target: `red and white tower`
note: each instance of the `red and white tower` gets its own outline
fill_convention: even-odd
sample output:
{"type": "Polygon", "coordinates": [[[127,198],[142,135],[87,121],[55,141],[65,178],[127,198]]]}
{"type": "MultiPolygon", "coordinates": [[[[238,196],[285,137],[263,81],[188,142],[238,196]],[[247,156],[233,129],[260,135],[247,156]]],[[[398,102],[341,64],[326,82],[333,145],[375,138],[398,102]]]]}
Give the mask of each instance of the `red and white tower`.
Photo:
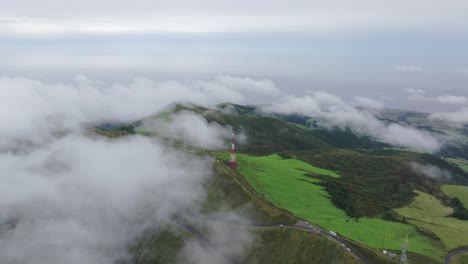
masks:
{"type": "Polygon", "coordinates": [[[237,166],[236,155],[235,146],[235,142],[234,133],[232,133],[232,145],[231,149],[230,158],[228,162],[228,163],[231,167],[235,169],[237,166]]]}

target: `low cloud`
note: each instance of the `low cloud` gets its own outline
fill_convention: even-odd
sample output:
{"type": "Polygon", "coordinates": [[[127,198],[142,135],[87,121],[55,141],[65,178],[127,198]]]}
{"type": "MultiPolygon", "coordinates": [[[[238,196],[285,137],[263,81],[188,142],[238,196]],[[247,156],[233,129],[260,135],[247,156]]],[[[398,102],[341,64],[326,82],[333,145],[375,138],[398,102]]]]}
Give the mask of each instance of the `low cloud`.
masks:
{"type": "Polygon", "coordinates": [[[419,95],[425,94],[424,90],[420,89],[407,88],[407,89],[402,90],[406,93],[411,94],[421,94],[419,95]]]}
{"type": "Polygon", "coordinates": [[[415,101],[426,101],[444,104],[464,104],[468,101],[466,97],[462,96],[446,94],[433,97],[429,96],[426,96],[424,91],[421,89],[414,89],[410,88],[408,89],[404,89],[403,91],[408,94],[407,99],[415,101]]]}
{"type": "Polygon", "coordinates": [[[398,71],[409,72],[420,72],[424,71],[424,68],[418,66],[412,65],[396,65],[392,67],[394,68],[393,69],[398,71]]]}
{"type": "Polygon", "coordinates": [[[277,89],[271,81],[266,79],[256,81],[249,78],[238,78],[224,75],[220,75],[209,81],[192,80],[184,81],[170,81],[158,82],[145,78],[136,78],[128,83],[107,84],[89,79],[85,76],[78,76],[72,83],[48,83],[25,78],[12,78],[6,77],[0,78],[0,122],[2,126],[0,133],[0,149],[15,148],[19,141],[32,145],[49,141],[58,133],[77,130],[84,122],[102,122],[106,121],[125,122],[132,121],[153,114],[172,102],[188,101],[197,104],[208,105],[226,101],[242,103],[254,94],[268,95],[277,93],[277,89]]]}
{"type": "Polygon", "coordinates": [[[459,110],[455,112],[436,113],[431,115],[430,119],[448,122],[454,123],[467,124],[468,124],[468,107],[464,107],[459,110]]]}
{"type": "Polygon", "coordinates": [[[254,236],[248,226],[249,222],[243,217],[236,213],[223,211],[212,216],[208,216],[209,220],[199,219],[200,223],[205,226],[206,230],[204,234],[207,245],[203,245],[194,240],[186,244],[181,253],[181,259],[183,263],[200,264],[226,264],[238,262],[242,257],[244,253],[248,251],[254,240],[254,236]]]}
{"type": "Polygon", "coordinates": [[[205,196],[202,183],[210,174],[211,160],[192,156],[173,150],[162,147],[157,141],[139,137],[110,141],[79,136],[68,136],[27,154],[14,155],[7,153],[0,153],[0,223],[14,222],[13,226],[2,229],[0,240],[0,256],[3,263],[58,263],[113,263],[118,260],[128,258],[126,248],[147,229],[165,223],[179,211],[189,210],[197,205],[205,196]]]}
{"type": "Polygon", "coordinates": [[[280,91],[275,85],[274,82],[268,79],[256,80],[249,78],[238,78],[227,75],[217,75],[213,81],[208,82],[202,81],[198,81],[197,84],[206,88],[204,89],[210,90],[213,88],[225,87],[225,88],[241,92],[249,92],[258,94],[263,95],[278,95],[280,91]]]}
{"type": "MultiPolygon", "coordinates": [[[[204,117],[189,111],[183,111],[171,116],[167,120],[160,118],[148,119],[143,121],[141,128],[145,131],[156,133],[163,137],[179,140],[189,145],[210,149],[218,149],[226,146],[226,141],[231,140],[232,131],[232,127],[224,127],[214,122],[208,123],[204,117]]],[[[244,143],[246,142],[246,135],[243,133],[237,133],[236,138],[237,142],[244,143]]]]}
{"type": "MultiPolygon", "coordinates": [[[[157,82],[144,78],[137,78],[128,83],[110,85],[79,76],[70,83],[48,83],[25,78],[11,78],[5,77],[0,79],[0,156],[0,258],[3,263],[46,264],[73,263],[114,263],[131,259],[128,250],[147,230],[164,228],[174,223],[170,220],[181,212],[195,211],[206,197],[205,183],[212,173],[212,160],[179,151],[155,139],[137,136],[111,140],[101,138],[81,129],[83,124],[108,121],[124,122],[133,121],[154,113],[174,101],[190,101],[200,104],[212,104],[235,92],[241,102],[250,93],[240,83],[235,87],[214,79],[217,91],[201,85],[195,80],[183,82],[175,81],[157,82]]],[[[182,113],[168,124],[168,134],[182,135],[183,139],[197,146],[220,146],[230,129],[208,123],[199,116],[182,113]]],[[[249,235],[238,230],[221,234],[221,229],[209,229],[208,238],[216,244],[215,251],[227,256],[240,255],[244,245],[248,245],[249,235]]],[[[196,257],[202,260],[209,259],[213,252],[193,241],[189,244],[198,249],[196,257]]],[[[193,263],[199,260],[188,258],[186,262],[193,263]]],[[[262,93],[263,89],[255,87],[256,93],[262,93]]],[[[236,78],[228,77],[230,82],[236,82],[236,78]]],[[[227,216],[236,212],[221,212],[227,216]]],[[[250,83],[255,84],[255,80],[248,79],[250,83]]],[[[260,81],[260,86],[267,81],[260,81]]],[[[241,83],[247,85],[242,78],[241,83]]]]}
{"type": "Polygon", "coordinates": [[[447,180],[451,179],[452,175],[449,171],[445,170],[433,165],[427,164],[423,164],[415,162],[411,162],[413,163],[410,163],[411,169],[415,172],[429,178],[445,180],[447,180]]]}
{"type": "Polygon", "coordinates": [[[264,109],[266,111],[285,113],[297,113],[309,116],[322,118],[328,121],[332,126],[344,129],[348,128],[358,135],[369,136],[383,142],[408,148],[419,151],[432,152],[438,151],[442,146],[441,142],[429,134],[411,127],[405,127],[398,124],[394,124],[386,125],[373,116],[372,114],[366,111],[359,110],[346,103],[338,97],[334,95],[322,92],[313,92],[303,97],[289,96],[278,102],[264,109]]]}
{"type": "Polygon", "coordinates": [[[377,109],[381,109],[385,107],[385,105],[383,102],[372,98],[360,96],[356,96],[353,101],[356,105],[364,107],[377,109]]]}
{"type": "Polygon", "coordinates": [[[435,99],[437,102],[449,104],[464,104],[468,101],[466,97],[462,96],[448,95],[447,94],[445,95],[437,96],[435,99]]]}

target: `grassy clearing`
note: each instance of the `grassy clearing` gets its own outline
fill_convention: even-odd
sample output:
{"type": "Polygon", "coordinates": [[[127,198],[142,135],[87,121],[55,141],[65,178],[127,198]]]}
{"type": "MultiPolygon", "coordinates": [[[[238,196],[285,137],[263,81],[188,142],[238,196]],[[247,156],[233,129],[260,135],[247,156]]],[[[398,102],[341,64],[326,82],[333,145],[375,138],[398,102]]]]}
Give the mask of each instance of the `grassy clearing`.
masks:
{"type": "MultiPolygon", "coordinates": [[[[249,182],[257,192],[264,194],[266,199],[277,206],[288,210],[300,217],[337,232],[356,241],[375,248],[381,248],[383,236],[385,233],[385,248],[390,249],[400,250],[404,239],[407,233],[410,239],[409,251],[417,252],[440,260],[444,254],[434,241],[420,234],[414,226],[394,222],[390,222],[375,218],[368,218],[352,219],[347,216],[344,211],[333,206],[327,192],[320,186],[313,183],[319,180],[303,175],[307,172],[325,175],[332,177],[339,177],[335,172],[315,167],[307,163],[293,159],[282,159],[276,155],[257,157],[245,155],[238,155],[239,171],[249,182]]],[[[228,157],[224,154],[220,154],[223,159],[228,157]]]]}
{"type": "Polygon", "coordinates": [[[466,172],[468,172],[468,160],[459,158],[446,158],[445,160],[452,164],[457,166],[459,167],[466,172]]]}
{"type": "Polygon", "coordinates": [[[465,208],[468,208],[468,186],[454,185],[443,185],[442,187],[442,191],[447,195],[451,197],[456,197],[464,204],[465,208]]]}
{"type": "Polygon", "coordinates": [[[418,195],[412,203],[402,208],[397,209],[396,211],[407,218],[409,222],[432,232],[440,238],[449,251],[458,247],[468,245],[468,221],[459,220],[448,216],[453,212],[452,208],[442,205],[441,202],[431,195],[419,191],[415,191],[418,195]]]}

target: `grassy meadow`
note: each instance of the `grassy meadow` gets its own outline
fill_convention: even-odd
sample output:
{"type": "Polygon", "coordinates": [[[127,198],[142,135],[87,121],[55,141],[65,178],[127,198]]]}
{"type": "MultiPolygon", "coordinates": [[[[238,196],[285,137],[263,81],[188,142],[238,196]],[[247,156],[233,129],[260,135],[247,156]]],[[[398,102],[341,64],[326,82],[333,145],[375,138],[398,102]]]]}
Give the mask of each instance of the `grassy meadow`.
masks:
{"type": "Polygon", "coordinates": [[[468,221],[465,221],[450,217],[449,216],[453,211],[453,209],[445,206],[433,196],[419,191],[415,191],[418,195],[412,203],[402,208],[396,209],[399,214],[405,216],[409,222],[432,232],[440,238],[446,247],[447,250],[452,250],[458,247],[468,245],[468,221]]]}
{"type": "MultiPolygon", "coordinates": [[[[308,220],[323,227],[337,232],[346,237],[375,248],[381,248],[385,234],[384,248],[400,250],[407,234],[410,240],[409,250],[441,260],[444,253],[436,242],[418,232],[414,226],[395,222],[386,221],[376,218],[365,218],[353,219],[347,216],[344,211],[335,207],[331,202],[327,192],[319,185],[313,184],[320,180],[304,175],[308,172],[332,177],[339,177],[338,173],[313,166],[305,162],[294,159],[283,159],[277,155],[264,156],[260,157],[238,154],[239,171],[244,176],[257,192],[263,194],[268,201],[279,207],[284,208],[301,218],[308,220]]],[[[228,154],[218,154],[221,158],[226,159],[228,154]]]]}
{"type": "Polygon", "coordinates": [[[468,208],[468,186],[454,185],[443,185],[442,187],[442,191],[447,195],[451,197],[456,197],[464,204],[465,208],[468,208]]]}

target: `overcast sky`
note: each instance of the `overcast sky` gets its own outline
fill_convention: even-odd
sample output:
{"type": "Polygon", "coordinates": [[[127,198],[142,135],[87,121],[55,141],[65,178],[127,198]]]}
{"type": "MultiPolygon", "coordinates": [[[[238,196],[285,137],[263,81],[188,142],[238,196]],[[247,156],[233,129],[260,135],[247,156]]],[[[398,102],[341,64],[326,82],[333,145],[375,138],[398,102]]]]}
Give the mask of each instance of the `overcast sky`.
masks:
{"type": "MultiPolygon", "coordinates": [[[[187,75],[200,74],[232,74],[243,77],[265,76],[276,82],[281,90],[288,89],[294,94],[306,90],[323,90],[346,96],[369,96],[386,102],[386,106],[401,107],[431,111],[435,101],[441,110],[455,110],[464,100],[448,97],[437,100],[438,96],[467,96],[468,76],[468,2],[460,0],[405,0],[383,1],[367,0],[345,1],[282,1],[277,0],[237,1],[210,0],[192,1],[107,0],[97,1],[84,0],[80,1],[48,0],[42,1],[18,0],[3,1],[0,13],[0,74],[5,75],[32,75],[48,78],[52,76],[74,76],[86,72],[99,78],[103,72],[118,71],[130,78],[140,76],[155,78],[174,73],[187,75]],[[406,91],[423,90],[424,95],[418,98],[406,91]]],[[[121,78],[121,74],[115,74],[113,78],[121,78]]]]}

